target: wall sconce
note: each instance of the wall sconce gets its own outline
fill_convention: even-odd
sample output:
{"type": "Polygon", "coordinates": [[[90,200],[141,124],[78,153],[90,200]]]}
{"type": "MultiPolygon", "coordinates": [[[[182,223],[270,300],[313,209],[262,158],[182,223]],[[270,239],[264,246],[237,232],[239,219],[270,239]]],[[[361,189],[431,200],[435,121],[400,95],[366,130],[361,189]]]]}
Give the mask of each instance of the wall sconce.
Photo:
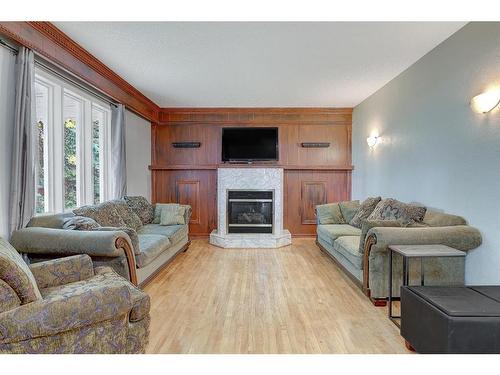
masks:
{"type": "Polygon", "coordinates": [[[479,113],[487,113],[491,111],[500,104],[500,89],[495,90],[487,91],[476,96],[471,99],[470,105],[474,112],[479,113]]]}
{"type": "Polygon", "coordinates": [[[368,140],[366,140],[369,147],[372,148],[378,143],[380,137],[378,136],[371,136],[366,139],[368,140]]]}

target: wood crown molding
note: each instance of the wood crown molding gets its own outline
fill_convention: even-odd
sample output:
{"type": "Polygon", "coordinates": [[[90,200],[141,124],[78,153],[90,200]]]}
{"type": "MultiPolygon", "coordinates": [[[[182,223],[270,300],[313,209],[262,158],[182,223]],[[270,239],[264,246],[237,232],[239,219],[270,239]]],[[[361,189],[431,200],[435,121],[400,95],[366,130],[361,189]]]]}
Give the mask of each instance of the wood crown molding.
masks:
{"type": "Polygon", "coordinates": [[[258,108],[244,107],[240,108],[236,107],[228,107],[226,108],[161,108],[159,115],[159,125],[167,125],[179,123],[193,123],[216,124],[232,123],[247,124],[268,124],[272,123],[291,124],[351,124],[352,120],[352,108],[331,108],[309,107],[270,107],[258,108]]]}
{"type": "Polygon", "coordinates": [[[130,110],[152,122],[158,121],[160,109],[157,105],[90,53],[51,23],[47,22],[0,22],[0,32],[18,43],[31,49],[90,84],[124,105],[130,110]]]}

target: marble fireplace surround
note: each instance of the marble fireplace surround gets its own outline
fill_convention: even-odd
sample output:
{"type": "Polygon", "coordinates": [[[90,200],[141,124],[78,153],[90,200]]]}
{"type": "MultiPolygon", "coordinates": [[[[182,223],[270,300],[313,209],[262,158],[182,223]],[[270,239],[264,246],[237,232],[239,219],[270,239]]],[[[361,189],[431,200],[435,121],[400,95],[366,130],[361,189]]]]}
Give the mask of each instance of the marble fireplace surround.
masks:
{"type": "Polygon", "coordinates": [[[217,246],[225,248],[275,248],[291,244],[291,236],[289,231],[283,229],[283,187],[284,173],[282,168],[269,168],[261,167],[252,168],[242,167],[240,168],[217,168],[217,195],[218,223],[217,230],[212,231],[210,238],[210,243],[217,246]],[[274,199],[273,216],[274,234],[252,234],[248,233],[228,234],[226,222],[227,206],[227,190],[274,190],[274,199]]]}

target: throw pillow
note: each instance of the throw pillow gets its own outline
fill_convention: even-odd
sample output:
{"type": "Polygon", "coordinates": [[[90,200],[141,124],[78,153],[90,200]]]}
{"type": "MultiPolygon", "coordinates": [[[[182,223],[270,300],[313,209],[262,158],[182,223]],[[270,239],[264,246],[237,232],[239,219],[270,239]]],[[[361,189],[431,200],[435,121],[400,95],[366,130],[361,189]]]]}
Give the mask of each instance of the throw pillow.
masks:
{"type": "Polygon", "coordinates": [[[179,207],[180,205],[176,203],[158,203],[154,205],[154,218],[152,222],[152,224],[160,224],[161,219],[161,215],[162,209],[166,207],[173,206],[179,207]]]}
{"type": "Polygon", "coordinates": [[[360,204],[359,200],[354,200],[356,201],[349,201],[339,202],[339,207],[345,222],[349,223],[357,212],[359,210],[360,204]]]}
{"type": "Polygon", "coordinates": [[[185,224],[184,217],[185,207],[178,205],[177,206],[171,205],[162,208],[161,210],[160,225],[166,226],[173,225],[181,225],[185,224]]]}
{"type": "Polygon", "coordinates": [[[125,223],[127,227],[136,230],[140,229],[142,226],[142,222],[138,215],[129,207],[125,200],[119,199],[109,201],[109,203],[115,204],[115,208],[119,215],[125,223]]]}
{"type": "Polygon", "coordinates": [[[344,219],[339,208],[339,204],[335,203],[320,205],[316,206],[316,212],[319,224],[340,224],[345,223],[344,219]]]}
{"type": "Polygon", "coordinates": [[[89,217],[79,216],[68,217],[68,218],[64,219],[62,227],[63,229],[72,230],[81,230],[86,231],[93,230],[97,228],[101,227],[95,220],[89,217]]]}
{"type": "Polygon", "coordinates": [[[105,202],[95,206],[84,206],[73,210],[73,213],[78,216],[82,216],[89,217],[95,220],[98,224],[102,226],[119,227],[126,227],[126,224],[120,216],[117,211],[114,204],[109,202],[105,202]]]}
{"type": "Polygon", "coordinates": [[[411,204],[407,204],[391,198],[387,198],[380,201],[368,218],[368,220],[401,220],[405,222],[421,222],[426,214],[426,207],[411,204]]]}
{"type": "Polygon", "coordinates": [[[349,222],[349,224],[357,228],[361,228],[362,222],[363,219],[367,219],[373,211],[378,203],[381,201],[381,197],[370,197],[365,200],[360,206],[357,212],[349,222]]]}
{"type": "Polygon", "coordinates": [[[125,196],[124,199],[129,206],[136,214],[140,219],[143,225],[149,224],[153,222],[154,216],[154,206],[148,202],[146,198],[141,196],[125,196]]]}
{"type": "Polygon", "coordinates": [[[26,304],[32,302],[43,299],[38,287],[35,278],[33,274],[18,252],[6,241],[0,237],[0,278],[14,290],[22,304],[26,304]]]}

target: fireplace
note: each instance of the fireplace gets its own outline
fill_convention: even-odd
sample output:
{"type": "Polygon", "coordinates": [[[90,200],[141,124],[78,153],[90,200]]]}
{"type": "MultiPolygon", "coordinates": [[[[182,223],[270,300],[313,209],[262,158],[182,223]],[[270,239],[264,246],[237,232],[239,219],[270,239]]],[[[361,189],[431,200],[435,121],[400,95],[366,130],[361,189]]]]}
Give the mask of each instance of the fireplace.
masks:
{"type": "Polygon", "coordinates": [[[227,190],[227,233],[262,233],[273,234],[273,200],[274,192],[271,190],[227,190]]]}
{"type": "Polygon", "coordinates": [[[217,169],[217,205],[218,209],[217,222],[217,227],[210,235],[210,243],[223,248],[277,248],[291,244],[291,237],[290,232],[283,228],[283,187],[284,173],[282,168],[272,167],[242,167],[238,168],[228,167],[223,167],[217,169]]]}

